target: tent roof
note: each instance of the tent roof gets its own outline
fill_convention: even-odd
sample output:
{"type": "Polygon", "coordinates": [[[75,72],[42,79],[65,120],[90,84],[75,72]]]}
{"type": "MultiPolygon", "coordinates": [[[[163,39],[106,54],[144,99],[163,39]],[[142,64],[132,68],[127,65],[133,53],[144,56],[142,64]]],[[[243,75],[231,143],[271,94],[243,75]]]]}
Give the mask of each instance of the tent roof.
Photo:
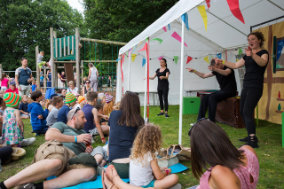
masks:
{"type": "Polygon", "coordinates": [[[204,38],[209,40],[219,46],[220,48],[227,49],[245,45],[247,43],[246,36],[250,31],[250,27],[258,24],[284,15],[284,0],[239,0],[240,9],[243,15],[245,23],[244,24],[232,15],[226,0],[211,1],[211,5],[210,9],[206,8],[207,18],[208,18],[207,31],[205,29],[203,21],[197,8],[198,5],[205,5],[205,0],[180,0],[170,9],[163,15],[138,35],[121,48],[119,54],[123,54],[124,53],[142,41],[143,41],[157,32],[175,20],[180,20],[181,15],[187,12],[188,16],[189,27],[192,31],[200,34],[204,38]]]}

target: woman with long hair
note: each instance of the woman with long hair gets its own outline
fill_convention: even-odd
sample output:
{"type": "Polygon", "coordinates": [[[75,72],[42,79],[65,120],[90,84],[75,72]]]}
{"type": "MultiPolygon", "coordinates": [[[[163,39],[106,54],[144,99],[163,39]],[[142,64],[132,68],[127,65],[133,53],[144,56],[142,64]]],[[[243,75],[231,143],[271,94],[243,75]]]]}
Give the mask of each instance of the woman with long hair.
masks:
{"type": "MultiPolygon", "coordinates": [[[[248,42],[248,47],[245,51],[246,55],[237,62],[235,63],[225,61],[224,65],[230,68],[235,69],[245,66],[246,70],[243,83],[243,88],[241,94],[240,111],[247,129],[248,136],[239,140],[245,142],[249,145],[254,148],[258,148],[258,139],[256,136],[256,126],[254,120],[254,110],[256,106],[262,95],[263,89],[264,74],[269,60],[269,55],[268,51],[263,49],[264,35],[260,32],[252,32],[247,36],[248,42]]],[[[217,61],[223,62],[223,61],[217,58],[217,61]]]]}
{"type": "Polygon", "coordinates": [[[191,188],[207,189],[212,188],[228,188],[233,189],[238,188],[255,189],[258,181],[259,173],[259,163],[254,149],[247,145],[243,146],[238,149],[232,144],[229,138],[223,129],[214,123],[207,119],[204,119],[199,121],[191,128],[189,132],[191,148],[191,162],[193,175],[198,179],[200,179],[200,186],[191,188]]]}
{"type": "Polygon", "coordinates": [[[109,118],[110,133],[109,134],[109,162],[114,165],[117,170],[118,174],[123,178],[129,178],[129,163],[130,161],[129,157],[131,152],[132,145],[136,135],[138,129],[144,125],[144,121],[140,113],[140,103],[139,98],[137,94],[133,92],[126,92],[121,101],[119,109],[120,110],[112,111],[109,118]]]}
{"type": "Polygon", "coordinates": [[[169,83],[168,81],[170,72],[168,68],[167,67],[167,60],[164,58],[163,57],[160,61],[160,68],[157,69],[154,75],[155,76],[149,77],[149,79],[154,80],[157,76],[158,80],[158,84],[157,88],[160,104],[160,112],[158,115],[158,116],[165,115],[166,119],[167,118],[169,117],[168,112],[168,99],[169,87],[169,83]],[[164,109],[165,106],[165,111],[164,109]]]}

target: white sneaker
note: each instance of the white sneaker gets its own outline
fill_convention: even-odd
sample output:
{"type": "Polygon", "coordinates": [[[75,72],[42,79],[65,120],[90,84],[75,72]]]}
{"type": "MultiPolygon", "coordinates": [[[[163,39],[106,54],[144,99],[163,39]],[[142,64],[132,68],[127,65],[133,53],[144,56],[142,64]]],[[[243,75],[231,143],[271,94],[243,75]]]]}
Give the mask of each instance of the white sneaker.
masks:
{"type": "Polygon", "coordinates": [[[34,143],[36,139],[35,137],[33,137],[24,139],[23,140],[20,144],[22,147],[25,147],[30,145],[34,143]]]}
{"type": "Polygon", "coordinates": [[[190,125],[191,127],[196,124],[196,122],[194,123],[190,123],[190,125]]]}

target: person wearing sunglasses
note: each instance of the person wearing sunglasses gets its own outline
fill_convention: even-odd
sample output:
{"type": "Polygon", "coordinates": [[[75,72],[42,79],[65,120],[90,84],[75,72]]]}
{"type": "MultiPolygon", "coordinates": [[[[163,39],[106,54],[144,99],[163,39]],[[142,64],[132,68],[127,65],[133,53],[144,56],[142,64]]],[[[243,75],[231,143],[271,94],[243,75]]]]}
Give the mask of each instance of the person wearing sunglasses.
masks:
{"type": "Polygon", "coordinates": [[[233,145],[226,133],[223,129],[214,123],[207,119],[202,119],[192,126],[189,131],[191,150],[191,163],[193,175],[200,180],[200,185],[198,186],[191,187],[191,189],[198,188],[196,189],[225,188],[235,189],[240,188],[255,189],[258,182],[259,174],[259,161],[253,148],[247,145],[242,146],[238,149],[233,145]]]}
{"type": "Polygon", "coordinates": [[[96,172],[97,165],[95,159],[90,154],[93,148],[87,145],[91,143],[91,134],[86,134],[83,129],[86,119],[83,111],[79,109],[72,109],[67,116],[68,120],[67,124],[60,122],[55,123],[51,128],[49,128],[45,136],[46,142],[41,145],[36,151],[33,164],[25,168],[15,175],[0,183],[0,189],[12,188],[16,186],[20,188],[62,188],[83,182],[96,179],[96,172]],[[42,181],[50,176],[57,176],[57,178],[46,181],[42,181]],[[34,182],[39,182],[35,184],[34,182]]]}
{"type": "Polygon", "coordinates": [[[230,97],[233,97],[237,95],[237,87],[234,72],[233,70],[225,66],[221,63],[220,62],[216,62],[214,58],[213,60],[212,58],[210,66],[207,68],[212,72],[206,73],[202,73],[196,70],[191,68],[187,68],[188,71],[195,74],[203,79],[215,76],[220,87],[220,90],[207,95],[204,95],[201,100],[199,111],[197,119],[198,120],[205,117],[208,108],[208,116],[211,121],[215,122],[215,118],[217,105],[220,101],[224,100],[230,97]]]}

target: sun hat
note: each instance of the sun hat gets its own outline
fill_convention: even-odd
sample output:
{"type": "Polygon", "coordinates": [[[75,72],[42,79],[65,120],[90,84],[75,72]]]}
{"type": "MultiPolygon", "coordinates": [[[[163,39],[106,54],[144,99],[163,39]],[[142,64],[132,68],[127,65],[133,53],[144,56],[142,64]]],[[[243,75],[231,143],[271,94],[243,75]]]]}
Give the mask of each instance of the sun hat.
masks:
{"type": "Polygon", "coordinates": [[[25,149],[18,147],[12,147],[13,151],[12,156],[12,160],[17,160],[24,156],[26,153],[25,149]]]}
{"type": "Polygon", "coordinates": [[[68,104],[72,103],[72,102],[76,101],[76,99],[75,95],[71,93],[67,93],[65,97],[65,103],[68,104]]]}
{"type": "Polygon", "coordinates": [[[78,103],[80,103],[85,100],[85,97],[83,96],[79,96],[78,99],[78,103]]]}
{"type": "Polygon", "coordinates": [[[9,92],[7,93],[5,93],[3,98],[5,103],[7,107],[17,107],[20,102],[22,98],[21,96],[15,93],[9,92]]]}
{"type": "Polygon", "coordinates": [[[112,101],[113,97],[114,96],[110,95],[106,94],[105,96],[107,97],[105,99],[106,103],[110,103],[112,101]]]}

